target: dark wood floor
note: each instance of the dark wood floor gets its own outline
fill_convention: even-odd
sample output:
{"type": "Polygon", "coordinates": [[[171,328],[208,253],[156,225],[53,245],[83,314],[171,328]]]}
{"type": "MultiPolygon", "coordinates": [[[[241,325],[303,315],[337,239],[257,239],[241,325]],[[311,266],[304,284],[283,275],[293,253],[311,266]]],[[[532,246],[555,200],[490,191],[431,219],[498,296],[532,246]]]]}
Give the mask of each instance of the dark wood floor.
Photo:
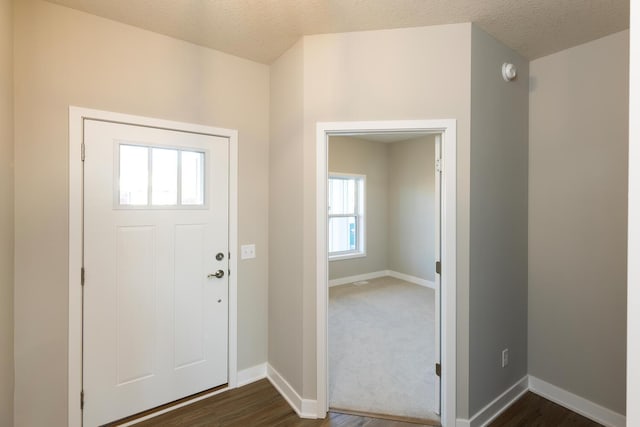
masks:
{"type": "MultiPolygon", "coordinates": [[[[418,424],[333,413],[323,420],[300,420],[287,403],[266,379],[237,389],[228,391],[215,396],[137,424],[138,427],[156,426],[225,427],[265,426],[308,427],[417,427],[425,424],[418,424]]],[[[518,427],[522,426],[543,427],[557,427],[561,426],[582,427],[599,426],[593,422],[534,394],[527,393],[492,423],[490,427],[518,427]]]]}
{"type": "Polygon", "coordinates": [[[578,414],[552,402],[533,393],[528,392],[512,405],[491,424],[490,427],[517,427],[521,426],[544,427],[595,427],[600,425],[578,414]]]}

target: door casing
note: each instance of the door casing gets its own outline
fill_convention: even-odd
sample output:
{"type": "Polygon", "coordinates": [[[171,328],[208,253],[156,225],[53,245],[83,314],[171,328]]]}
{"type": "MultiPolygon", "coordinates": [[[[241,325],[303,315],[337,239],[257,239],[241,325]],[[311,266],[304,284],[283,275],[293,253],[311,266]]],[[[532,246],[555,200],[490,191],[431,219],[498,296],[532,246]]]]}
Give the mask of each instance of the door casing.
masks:
{"type": "Polygon", "coordinates": [[[327,217],[326,204],[327,198],[328,144],[329,136],[399,132],[437,133],[441,135],[441,150],[442,168],[440,197],[441,201],[440,221],[441,231],[440,253],[441,269],[441,358],[441,425],[446,426],[455,425],[456,419],[456,222],[456,119],[440,120],[359,121],[355,122],[318,122],[316,126],[316,300],[317,406],[317,418],[324,418],[328,410],[328,273],[327,246],[327,217]]]}
{"type": "MultiPolygon", "coordinates": [[[[228,388],[235,388],[237,384],[237,296],[238,212],[238,132],[234,130],[151,118],[70,106],[69,111],[69,314],[68,345],[68,427],[78,427],[82,426],[82,411],[80,405],[82,386],[82,299],[81,270],[83,263],[83,157],[84,121],[88,119],[204,134],[229,138],[229,249],[231,256],[229,260],[229,301],[228,388]]],[[[210,395],[198,396],[198,401],[210,395]]],[[[190,403],[184,401],[180,406],[190,403]]],[[[220,393],[219,389],[211,394],[220,393]]]]}

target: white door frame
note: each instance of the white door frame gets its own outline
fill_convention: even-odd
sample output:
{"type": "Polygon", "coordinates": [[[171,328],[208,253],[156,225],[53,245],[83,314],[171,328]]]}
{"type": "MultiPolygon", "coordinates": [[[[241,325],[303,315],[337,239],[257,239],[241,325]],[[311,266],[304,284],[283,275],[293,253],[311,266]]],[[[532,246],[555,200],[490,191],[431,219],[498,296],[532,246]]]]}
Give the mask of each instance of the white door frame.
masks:
{"type": "Polygon", "coordinates": [[[446,427],[455,425],[456,415],[456,119],[441,120],[373,121],[343,122],[318,122],[316,128],[316,255],[317,275],[316,279],[317,293],[317,392],[318,418],[324,418],[328,410],[328,271],[327,248],[327,192],[328,142],[329,136],[387,132],[411,132],[440,133],[442,137],[441,236],[441,342],[441,424],[446,427]]]}
{"type": "MultiPolygon", "coordinates": [[[[238,236],[238,132],[234,130],[206,126],[103,111],[70,106],[69,111],[69,318],[68,341],[68,427],[82,427],[82,412],[80,406],[80,395],[82,388],[82,299],[81,272],[83,257],[83,167],[82,156],[84,133],[84,121],[89,119],[210,135],[228,138],[230,142],[229,149],[229,251],[231,255],[228,263],[231,273],[229,279],[228,388],[235,388],[237,384],[237,289],[238,265],[237,260],[238,236]]],[[[195,398],[199,400],[209,396],[206,395],[195,398]]],[[[180,406],[190,403],[184,401],[180,406]]]]}

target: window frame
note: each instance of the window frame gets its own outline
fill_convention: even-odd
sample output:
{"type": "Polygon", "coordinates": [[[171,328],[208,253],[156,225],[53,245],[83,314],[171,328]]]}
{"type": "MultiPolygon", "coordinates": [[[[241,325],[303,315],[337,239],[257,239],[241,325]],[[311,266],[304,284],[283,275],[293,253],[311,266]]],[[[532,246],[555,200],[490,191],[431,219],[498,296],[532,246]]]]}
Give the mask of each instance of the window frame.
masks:
{"type": "Polygon", "coordinates": [[[337,172],[328,172],[327,189],[329,188],[329,183],[331,179],[337,179],[354,180],[356,189],[355,208],[355,215],[351,214],[330,214],[330,208],[329,191],[327,191],[327,254],[329,262],[334,261],[366,257],[366,175],[362,174],[345,173],[337,172]],[[356,249],[345,251],[329,252],[331,237],[329,233],[331,218],[350,217],[356,216],[356,249]]]}

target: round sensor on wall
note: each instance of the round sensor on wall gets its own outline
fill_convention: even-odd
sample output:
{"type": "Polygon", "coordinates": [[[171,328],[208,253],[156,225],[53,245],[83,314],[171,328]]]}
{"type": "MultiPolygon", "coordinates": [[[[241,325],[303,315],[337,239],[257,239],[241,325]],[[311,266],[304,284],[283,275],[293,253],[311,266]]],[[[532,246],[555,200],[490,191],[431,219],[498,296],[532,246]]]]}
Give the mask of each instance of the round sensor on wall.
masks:
{"type": "Polygon", "coordinates": [[[503,63],[502,68],[502,75],[503,79],[507,82],[514,80],[517,76],[517,71],[516,66],[510,63],[503,63]]]}

